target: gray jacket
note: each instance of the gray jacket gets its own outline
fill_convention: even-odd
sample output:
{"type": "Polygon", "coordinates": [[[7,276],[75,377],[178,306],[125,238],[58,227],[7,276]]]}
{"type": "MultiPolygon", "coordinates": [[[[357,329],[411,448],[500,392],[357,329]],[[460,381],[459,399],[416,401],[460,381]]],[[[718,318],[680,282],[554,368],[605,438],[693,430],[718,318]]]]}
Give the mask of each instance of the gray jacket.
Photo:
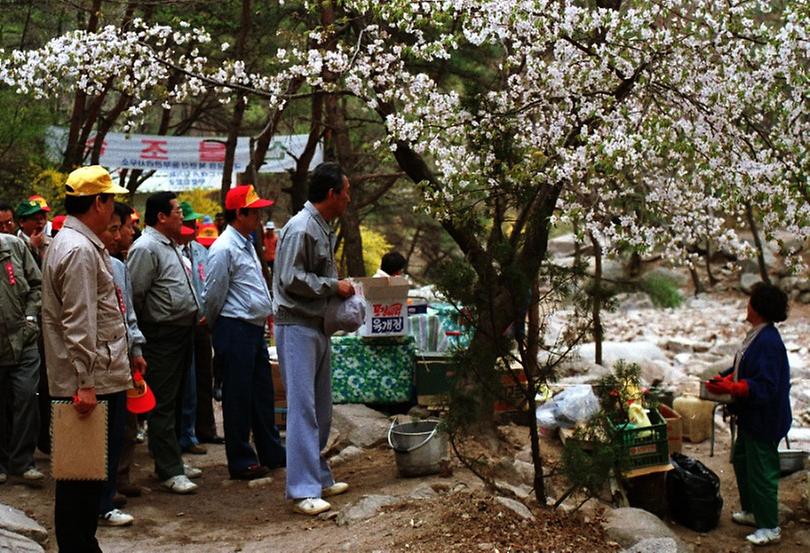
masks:
{"type": "Polygon", "coordinates": [[[338,282],[336,265],[334,256],[335,236],[331,226],[327,223],[311,203],[307,202],[302,210],[297,213],[282,229],[279,236],[273,274],[273,304],[275,315],[275,325],[300,324],[322,329],[324,316],[328,298],[336,294],[338,282]]]}
{"type": "Polygon", "coordinates": [[[123,261],[115,258],[111,258],[115,285],[120,289],[122,297],[118,300],[123,300],[126,313],[127,335],[130,357],[133,358],[142,356],[142,345],[146,343],[145,338],[138,326],[137,318],[135,314],[132,299],[132,285],[127,266],[123,261]]]}
{"type": "Polygon", "coordinates": [[[41,306],[41,273],[31,253],[22,240],[10,234],[0,234],[0,365],[14,364],[18,361],[24,348],[36,343],[36,338],[39,332],[36,320],[41,306]]]}
{"type": "Polygon", "coordinates": [[[174,241],[148,225],[139,239],[135,241],[129,250],[127,262],[132,283],[133,302],[138,321],[142,323],[164,323],[185,326],[195,325],[200,305],[194,291],[190,273],[181,258],[181,254],[174,241]]]}

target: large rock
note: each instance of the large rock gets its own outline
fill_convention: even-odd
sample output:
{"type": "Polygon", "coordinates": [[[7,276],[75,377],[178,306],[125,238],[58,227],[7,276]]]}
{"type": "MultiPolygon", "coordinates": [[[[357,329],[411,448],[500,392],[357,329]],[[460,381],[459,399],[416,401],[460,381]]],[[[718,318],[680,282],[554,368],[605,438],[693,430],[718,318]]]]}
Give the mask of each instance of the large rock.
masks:
{"type": "Polygon", "coordinates": [[[628,548],[623,550],[621,553],[678,553],[678,544],[674,539],[667,537],[663,538],[647,538],[640,541],[628,548]]]}
{"type": "Polygon", "coordinates": [[[501,496],[496,496],[494,500],[512,511],[525,520],[534,520],[535,518],[526,505],[516,500],[501,496]]]}
{"type": "Polygon", "coordinates": [[[0,528],[0,552],[25,553],[44,553],[43,547],[38,543],[20,534],[8,531],[0,528]]]}
{"type": "MultiPolygon", "coordinates": [[[[620,359],[630,363],[636,363],[640,366],[644,380],[650,383],[659,378],[667,380],[669,373],[669,365],[663,350],[654,343],[649,341],[619,342],[607,341],[602,343],[602,365],[611,369],[620,359]]],[[[584,343],[575,350],[578,357],[584,361],[595,362],[595,343],[584,343]]]]}
{"type": "Polygon", "coordinates": [[[575,255],[576,243],[576,236],[572,233],[568,233],[549,240],[547,246],[547,252],[554,257],[569,257],[575,255]]]}
{"type": "Polygon", "coordinates": [[[346,525],[364,520],[372,517],[376,515],[382,507],[398,503],[400,500],[394,496],[382,495],[368,495],[362,497],[359,501],[344,508],[337,516],[337,525],[346,525]]]}
{"type": "Polygon", "coordinates": [[[351,445],[362,448],[374,447],[385,442],[390,422],[386,416],[361,404],[334,405],[332,425],[340,432],[340,440],[336,447],[343,449],[351,445]]]}
{"type": "Polygon", "coordinates": [[[747,272],[743,272],[740,277],[740,287],[741,291],[747,294],[750,294],[753,288],[753,286],[763,281],[759,273],[747,272]]]}
{"type": "Polygon", "coordinates": [[[644,540],[666,538],[674,540],[677,545],[676,553],[689,553],[689,549],[666,524],[653,514],[641,509],[628,507],[611,510],[605,513],[605,529],[609,538],[619,543],[622,547],[629,548],[644,540]]]}
{"type": "Polygon", "coordinates": [[[47,530],[34,520],[29,517],[23,512],[11,506],[0,503],[0,529],[6,530],[13,533],[22,535],[44,545],[48,539],[48,534],[47,530]]]}

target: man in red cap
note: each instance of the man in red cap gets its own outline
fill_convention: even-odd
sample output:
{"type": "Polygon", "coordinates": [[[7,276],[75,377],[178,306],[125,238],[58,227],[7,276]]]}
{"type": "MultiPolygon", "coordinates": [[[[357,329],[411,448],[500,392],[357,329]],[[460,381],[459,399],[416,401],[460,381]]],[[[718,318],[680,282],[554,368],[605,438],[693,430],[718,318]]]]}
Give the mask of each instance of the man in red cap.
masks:
{"type": "Polygon", "coordinates": [[[272,301],[251,236],[259,229],[261,210],[272,205],[273,201],[261,199],[252,185],[242,185],[229,190],[225,203],[225,216],[228,226],[210,248],[204,294],[206,314],[213,333],[214,350],[222,368],[223,390],[222,403],[227,461],[231,479],[255,479],[267,474],[269,469],[285,466],[285,450],[274,422],[274,393],[267,348],[264,338],[264,325],[272,310],[272,301]],[[256,450],[249,441],[252,431],[256,450]]]}

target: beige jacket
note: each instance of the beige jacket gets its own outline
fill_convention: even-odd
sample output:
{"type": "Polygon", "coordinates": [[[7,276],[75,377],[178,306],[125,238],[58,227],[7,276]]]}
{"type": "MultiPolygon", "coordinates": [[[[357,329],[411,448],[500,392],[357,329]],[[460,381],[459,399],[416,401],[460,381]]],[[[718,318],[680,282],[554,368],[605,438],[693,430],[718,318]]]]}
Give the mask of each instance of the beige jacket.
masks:
{"type": "Polygon", "coordinates": [[[78,388],[94,387],[97,394],[108,394],[131,388],[131,381],[127,347],[127,331],[112,274],[110,258],[101,241],[90,229],[75,217],[68,216],[63,227],[49,247],[44,265],[42,297],[42,316],[44,340],[50,394],[54,397],[72,397],[78,388]]]}

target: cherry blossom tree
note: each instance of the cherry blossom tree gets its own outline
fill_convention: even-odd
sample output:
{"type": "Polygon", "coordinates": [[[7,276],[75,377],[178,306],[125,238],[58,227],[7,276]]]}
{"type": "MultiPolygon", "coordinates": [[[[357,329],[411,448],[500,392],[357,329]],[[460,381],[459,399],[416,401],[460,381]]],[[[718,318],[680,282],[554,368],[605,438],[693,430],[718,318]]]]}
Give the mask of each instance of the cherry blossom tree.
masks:
{"type": "MultiPolygon", "coordinates": [[[[753,205],[766,237],[779,228],[805,239],[810,233],[808,133],[808,1],[716,0],[345,0],[329,4],[338,9],[334,19],[311,30],[306,38],[274,53],[278,69],[274,74],[249,73],[239,58],[213,64],[196,47],[186,54],[182,45],[212,42],[204,29],[147,24],[135,19],[127,30],[111,27],[65,34],[38,51],[11,51],[0,65],[0,82],[42,99],[70,87],[94,92],[125,67],[121,87],[138,100],[122,114],[130,126],[150,108],[213,90],[225,101],[252,94],[277,115],[295,99],[295,90],[354,95],[385,124],[389,154],[423,193],[422,209],[439,221],[463,253],[468,270],[466,299],[477,323],[470,349],[470,370],[491,373],[497,359],[510,356],[504,335],[525,308],[525,297],[543,268],[551,225],[572,220],[608,254],[623,248],[642,253],[657,249],[672,260],[690,262],[688,248],[710,234],[716,246],[732,251],[745,248],[728,222],[745,216],[745,205],[753,205]],[[185,78],[167,87],[173,71],[180,71],[185,78]]],[[[540,377],[535,359],[523,357],[532,390],[540,377]]],[[[301,9],[320,10],[320,3],[302,1],[301,9]]],[[[543,496],[541,472],[536,477],[536,494],[543,496]]],[[[537,436],[533,430],[533,452],[539,460],[537,436]]]]}

